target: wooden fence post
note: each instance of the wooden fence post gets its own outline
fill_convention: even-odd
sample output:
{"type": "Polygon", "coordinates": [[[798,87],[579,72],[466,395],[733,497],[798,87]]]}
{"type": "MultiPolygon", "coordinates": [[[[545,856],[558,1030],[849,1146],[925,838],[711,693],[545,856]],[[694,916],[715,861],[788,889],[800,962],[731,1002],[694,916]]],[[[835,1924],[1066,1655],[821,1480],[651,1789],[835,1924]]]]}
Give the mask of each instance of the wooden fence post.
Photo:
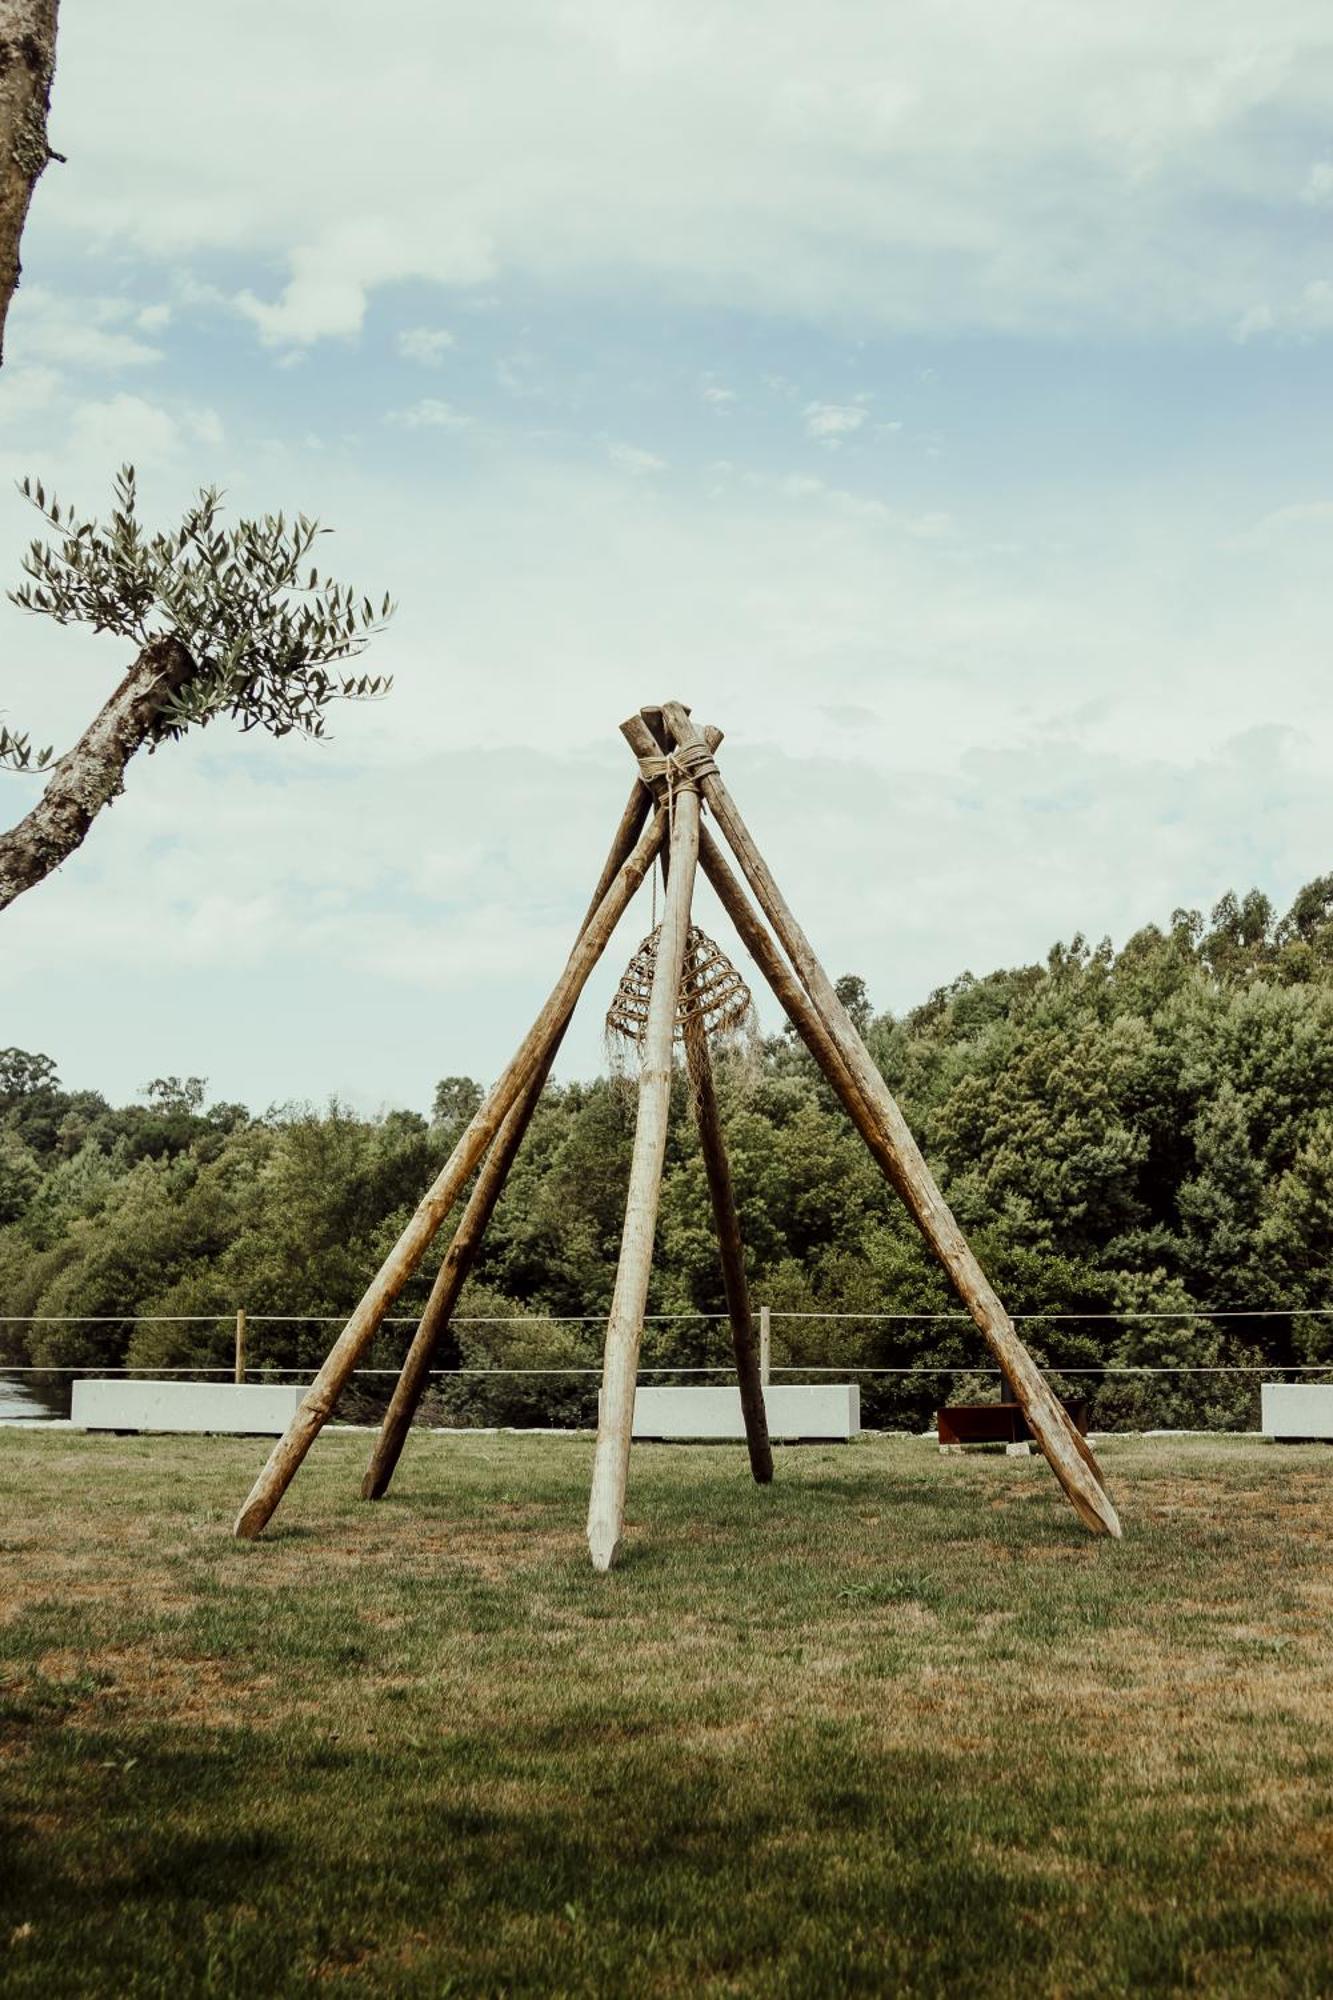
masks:
{"type": "Polygon", "coordinates": [[[243,1306],[236,1309],[234,1379],[237,1384],[244,1384],[246,1377],[246,1337],[247,1327],[246,1310],[243,1306]]]}
{"type": "Polygon", "coordinates": [[[759,1312],[760,1324],[759,1337],[760,1377],[762,1385],[767,1387],[770,1381],[771,1365],[771,1308],[767,1305],[762,1305],[759,1312]]]}

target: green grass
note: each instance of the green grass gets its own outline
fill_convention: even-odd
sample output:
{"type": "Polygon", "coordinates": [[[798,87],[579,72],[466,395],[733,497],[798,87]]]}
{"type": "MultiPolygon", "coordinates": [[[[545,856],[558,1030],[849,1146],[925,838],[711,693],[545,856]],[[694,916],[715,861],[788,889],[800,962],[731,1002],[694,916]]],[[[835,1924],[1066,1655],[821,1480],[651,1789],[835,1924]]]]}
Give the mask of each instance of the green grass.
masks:
{"type": "Polygon", "coordinates": [[[925,1440],[864,1439],[853,1447],[781,1451],[773,1489],[752,1488],[739,1449],[636,1449],[627,1555],[610,1578],[591,1574],[581,1536],[591,1449],[586,1440],[414,1436],[392,1497],[375,1507],[354,1499],[368,1440],[327,1434],[259,1544],[235,1544],[228,1526],[265,1452],[251,1441],[87,1439],[0,1434],[0,1989],[7,1995],[441,1995],[1329,1994],[1333,1873],[1333,1452],[1236,1440],[1112,1441],[1103,1456],[1127,1533],[1117,1546],[1083,1532],[1040,1461],[939,1457],[925,1440]]]}

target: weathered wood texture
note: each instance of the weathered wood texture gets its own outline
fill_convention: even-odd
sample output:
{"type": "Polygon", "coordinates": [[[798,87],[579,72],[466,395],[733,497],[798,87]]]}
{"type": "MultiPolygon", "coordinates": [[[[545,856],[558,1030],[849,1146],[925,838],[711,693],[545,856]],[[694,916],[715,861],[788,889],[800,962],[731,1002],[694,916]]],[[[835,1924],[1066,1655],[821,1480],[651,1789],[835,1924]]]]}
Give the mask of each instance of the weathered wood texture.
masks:
{"type": "Polygon", "coordinates": [[[234,1532],[245,1539],[260,1533],[334,1406],[353,1369],[519,1096],[544,1064],[626,907],[653,865],[664,834],[663,815],[657,814],[612,882],[595,915],[580,936],[551,995],[516,1054],[475,1115],[332,1348],[284,1437],[279,1441],[238,1516],[234,1532]]]}
{"type": "Polygon", "coordinates": [[[198,669],[190,653],[171,635],[163,635],[148,641],[124,678],[73,748],[53,764],[41,797],[13,828],[0,833],[0,911],[21,893],[43,879],[78,849],[98,813],[122,792],[127,765],[138,750],[156,738],[165,703],[190,680],[198,669]]]}
{"type": "MultiPolygon", "coordinates": [[[[744,1264],[744,1253],[733,1184],[720,1121],[707,1034],[702,1022],[691,1020],[683,1037],[704,1166],[714,1215],[748,1451],[753,1476],[758,1484],[772,1483],[773,1462],[744,1264]]],[[[662,801],[670,790],[665,772],[654,774],[654,768],[671,748],[659,708],[645,708],[622,725],[622,732],[640,760],[644,783],[662,801]]],[[[702,733],[710,753],[724,740],[721,730],[706,725],[702,733]]],[[[664,882],[670,883],[670,852],[664,848],[661,859],[664,882]]]]}
{"type": "MultiPolygon", "coordinates": [[[[831,1077],[865,1137],[873,1129],[878,1142],[872,1148],[999,1363],[1009,1376],[1031,1429],[1078,1515],[1091,1530],[1119,1537],[1120,1525],[1088,1446],[1081,1448],[1054,1396],[1025,1349],[943,1197],[901,1113],[802,930],[781,895],[718,771],[701,767],[700,787],[763,911],[792,962],[837,1062],[831,1077]]],[[[663,719],[681,749],[705,749],[702,736],[679,704],[664,704],[663,719]]]]}
{"type": "Polygon", "coordinates": [[[54,155],[48,143],[47,126],[56,50],[57,0],[0,0],[0,359],[2,361],[7,313],[20,277],[20,248],[22,236],[36,182],[54,155]]]}
{"type": "Polygon", "coordinates": [[[246,1377],[247,1355],[247,1319],[245,1307],[237,1308],[235,1324],[234,1379],[237,1384],[244,1384],[246,1377]]]}
{"type": "MultiPolygon", "coordinates": [[[[362,1498],[380,1499],[388,1488],[449,1325],[460,1292],[474,1262],[510,1170],[538,1104],[563,1034],[562,1028],[532,1080],[508,1113],[493,1143],[436,1278],[382,1423],[362,1485],[362,1498]]],[[[607,890],[632,851],[651,806],[649,792],[636,780],[603,870],[580,929],[580,937],[594,917],[607,890]]]]}
{"type": "MultiPolygon", "coordinates": [[[[844,1107],[890,1184],[907,1200],[898,1159],[864,1095],[824,1027],[813,1004],[757,914],[707,829],[701,831],[700,864],[745,946],[844,1107]]],[[[1066,1424],[1072,1444],[1103,1488],[1104,1481],[1093,1450],[1076,1427],[1066,1424]]],[[[1063,1406],[1056,1404],[1063,1418],[1063,1406]]]]}
{"type": "Polygon", "coordinates": [[[702,1153],[715,1222],[751,1470],[756,1483],[771,1484],[774,1468],[764,1403],[763,1384],[751,1312],[740,1227],[733,1182],[723,1136],[706,1033],[700,1024],[692,1020],[684,1030],[685,1051],[702,1153]]]}
{"type": "Polygon", "coordinates": [[[691,789],[675,792],[672,808],[671,866],[641,1061],[636,1126],[619,1262],[608,1323],[587,1532],[593,1566],[602,1572],[612,1567],[622,1541],[637,1364],[649,1279],[668,1126],[676,1002],[684,963],[699,837],[700,807],[698,793],[691,789]]]}

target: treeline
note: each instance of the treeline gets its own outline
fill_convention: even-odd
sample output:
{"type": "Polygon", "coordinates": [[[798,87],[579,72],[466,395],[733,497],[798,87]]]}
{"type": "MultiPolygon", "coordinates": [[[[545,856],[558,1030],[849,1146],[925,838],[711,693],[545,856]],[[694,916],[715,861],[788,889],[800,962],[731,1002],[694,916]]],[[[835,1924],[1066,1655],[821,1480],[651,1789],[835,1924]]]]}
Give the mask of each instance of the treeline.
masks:
{"type": "MultiPolygon", "coordinates": [[[[1140,930],[1119,953],[1075,939],[1039,964],[956,981],[901,1018],[874,1012],[858,978],[840,988],[995,1283],[1039,1358],[1057,1367],[1332,1363],[1333,1286],[1333,875],[1310,883],[1281,919],[1258,891],[1140,930]],[[1268,1309],[1263,1321],[1227,1318],[1238,1307],[1268,1309]]],[[[0,1359],[13,1363],[167,1367],[228,1361],[235,1306],[255,1315],[250,1351],[256,1367],[314,1367],[481,1097],[478,1084],[461,1076],[442,1081],[429,1116],[405,1109],[368,1121],[335,1104],[251,1113],[238,1104],[207,1104],[200,1079],[157,1079],[137,1107],[113,1107],[95,1091],[65,1091],[46,1056],[0,1051],[0,1314],[41,1324],[0,1326],[0,1359]]],[[[868,1315],[777,1321],[774,1361],[913,1371],[865,1385],[866,1417],[884,1423],[921,1420],[944,1393],[994,1392],[966,1374],[988,1360],[920,1242],[798,1043],[785,1034],[719,1058],[719,1089],[756,1299],[787,1313],[868,1315]]],[[[633,1125],[633,1094],[615,1079],[548,1087],[462,1303],[446,1366],[521,1369],[594,1367],[614,1271],[633,1125]]],[[[676,1084],[650,1310],[661,1314],[718,1313],[723,1297],[684,1077],[676,1084]]],[[[1253,1384],[1204,1373],[1174,1377],[1070,1377],[1102,1426],[1251,1421],[1253,1384]]],[[[587,1419],[593,1392],[589,1377],[457,1377],[434,1398],[430,1414],[519,1423],[587,1419]]],[[[715,1319],[650,1321],[644,1362],[688,1367],[727,1360],[726,1332],[715,1319]]],[[[442,1244],[397,1308],[410,1315],[423,1303],[442,1244]]],[[[404,1327],[386,1330],[371,1363],[391,1366],[408,1338],[404,1327]]]]}

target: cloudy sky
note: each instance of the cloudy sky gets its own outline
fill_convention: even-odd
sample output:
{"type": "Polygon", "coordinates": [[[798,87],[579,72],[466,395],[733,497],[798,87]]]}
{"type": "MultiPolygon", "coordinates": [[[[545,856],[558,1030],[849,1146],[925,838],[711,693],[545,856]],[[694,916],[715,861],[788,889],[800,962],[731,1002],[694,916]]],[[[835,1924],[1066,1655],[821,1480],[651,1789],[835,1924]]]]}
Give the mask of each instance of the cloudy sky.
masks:
{"type": "MultiPolygon", "coordinates": [[[[163,523],[206,481],[242,510],[305,509],[334,527],[329,566],[401,608],[366,664],[396,677],[387,702],[338,710],[327,744],[241,740],[223,724],[140,762],[82,853],[0,919],[0,1039],[53,1054],[65,1079],[126,1097],[160,1072],[203,1072],[221,1097],[425,1105],[442,1072],[496,1073],[557,973],[629,785],[618,721],[642,702],[675,695],[724,728],[729,782],[831,971],[861,971],[879,1004],[901,1009],[957,973],[1035,957],[1076,930],[1114,936],[1256,882],[1279,902],[1333,862],[1329,808],[1333,387],[1333,17],[1323,0],[1047,0],[770,0],[491,0],[488,5],[233,0],[209,11],[156,0],[64,0],[52,140],[69,157],[38,188],[0,381],[0,572],[10,584],[36,525],[11,487],[28,470],[95,513],[121,460],[138,465],[145,515],[163,523]]],[[[6,721],[65,748],[129,663],[123,643],[27,618],[0,606],[0,707],[6,721]]],[[[567,1044],[564,1076],[595,1071],[607,990],[648,919],[630,914],[567,1044]]],[[[34,782],[0,776],[0,811],[18,818],[34,782]]]]}

